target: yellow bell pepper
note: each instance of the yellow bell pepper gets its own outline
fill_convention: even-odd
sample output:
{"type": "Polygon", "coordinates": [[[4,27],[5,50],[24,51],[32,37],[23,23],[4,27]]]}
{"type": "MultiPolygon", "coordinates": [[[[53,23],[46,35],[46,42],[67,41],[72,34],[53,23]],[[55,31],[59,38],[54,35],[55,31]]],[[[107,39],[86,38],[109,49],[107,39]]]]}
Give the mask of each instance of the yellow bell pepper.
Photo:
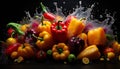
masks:
{"type": "Polygon", "coordinates": [[[60,43],[53,45],[52,50],[53,53],[52,54],[54,59],[57,60],[63,60],[67,59],[68,55],[69,57],[70,52],[68,46],[64,43],[60,43]]]}
{"type": "Polygon", "coordinates": [[[91,59],[91,60],[94,59],[98,59],[101,55],[100,51],[99,50],[96,45],[92,45],[85,48],[85,49],[78,54],[77,59],[80,60],[85,57],[91,59]]]}
{"type": "Polygon", "coordinates": [[[40,33],[38,38],[36,44],[38,47],[39,48],[43,50],[46,50],[52,48],[54,42],[53,41],[51,34],[47,33],[49,32],[44,31],[40,33]]]}
{"type": "Polygon", "coordinates": [[[68,38],[72,38],[70,37],[75,36],[81,33],[82,33],[82,32],[85,27],[84,21],[83,20],[75,19],[77,18],[72,18],[72,19],[69,24],[68,27],[68,38]]]}
{"type": "Polygon", "coordinates": [[[39,32],[48,31],[46,32],[51,33],[50,29],[51,25],[51,22],[47,21],[43,21],[43,22],[39,24],[38,29],[39,32]]]}
{"type": "Polygon", "coordinates": [[[107,38],[106,40],[106,35],[104,29],[102,27],[98,27],[98,28],[93,29],[89,31],[88,32],[88,41],[89,45],[99,45],[104,46],[106,42],[107,38]]]}
{"type": "Polygon", "coordinates": [[[26,32],[27,30],[30,26],[30,24],[23,24],[25,25],[21,25],[20,29],[22,30],[20,31],[26,32]]]}

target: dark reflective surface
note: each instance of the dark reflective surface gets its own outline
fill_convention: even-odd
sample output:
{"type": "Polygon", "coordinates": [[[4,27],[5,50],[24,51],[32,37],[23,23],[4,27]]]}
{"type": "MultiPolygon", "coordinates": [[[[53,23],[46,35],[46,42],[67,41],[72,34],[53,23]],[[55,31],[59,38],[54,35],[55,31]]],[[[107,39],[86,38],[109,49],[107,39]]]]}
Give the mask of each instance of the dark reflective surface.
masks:
{"type": "Polygon", "coordinates": [[[4,66],[4,68],[17,69],[27,69],[25,68],[29,69],[33,68],[31,69],[35,68],[34,69],[38,68],[43,69],[119,69],[120,68],[119,64],[120,66],[120,62],[116,63],[103,63],[91,64],[87,65],[79,64],[72,65],[68,64],[59,64],[51,63],[49,64],[45,63],[31,64],[18,64],[6,65],[8,66],[4,65],[2,67],[4,66]]]}

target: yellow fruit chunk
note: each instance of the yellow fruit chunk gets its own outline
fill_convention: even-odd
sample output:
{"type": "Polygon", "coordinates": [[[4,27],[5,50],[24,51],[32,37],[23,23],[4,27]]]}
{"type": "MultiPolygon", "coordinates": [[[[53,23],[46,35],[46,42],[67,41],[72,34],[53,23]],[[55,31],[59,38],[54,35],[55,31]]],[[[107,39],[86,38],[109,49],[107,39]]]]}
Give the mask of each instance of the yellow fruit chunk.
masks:
{"type": "Polygon", "coordinates": [[[14,60],[14,62],[19,63],[20,63],[25,59],[21,56],[18,57],[18,58],[14,60]]]}

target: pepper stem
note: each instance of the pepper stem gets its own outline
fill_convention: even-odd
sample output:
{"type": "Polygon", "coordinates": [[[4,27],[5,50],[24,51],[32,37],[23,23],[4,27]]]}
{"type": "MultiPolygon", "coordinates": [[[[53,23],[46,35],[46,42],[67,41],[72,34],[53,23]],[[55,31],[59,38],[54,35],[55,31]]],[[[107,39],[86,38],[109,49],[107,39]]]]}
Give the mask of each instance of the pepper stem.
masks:
{"type": "Polygon", "coordinates": [[[42,37],[38,37],[33,34],[32,35],[33,37],[39,40],[43,41],[43,38],[42,37]]]}
{"type": "Polygon", "coordinates": [[[23,43],[22,49],[26,47],[25,46],[23,43]]]}
{"type": "Polygon", "coordinates": [[[33,37],[37,39],[38,37],[33,34],[32,35],[33,37]]]}
{"type": "Polygon", "coordinates": [[[63,52],[63,49],[61,48],[56,47],[58,51],[59,55],[60,54],[63,52]]]}
{"type": "Polygon", "coordinates": [[[43,38],[42,37],[38,37],[38,40],[43,41],[43,38]]]}
{"type": "Polygon", "coordinates": [[[12,36],[16,33],[14,32],[12,32],[11,37],[14,37],[12,36]]]}
{"type": "Polygon", "coordinates": [[[43,12],[47,12],[46,8],[42,3],[42,1],[40,4],[42,8],[43,12]]]}
{"type": "Polygon", "coordinates": [[[62,26],[59,24],[63,21],[58,21],[58,23],[56,27],[59,31],[60,30],[62,29],[62,26]]]}
{"type": "Polygon", "coordinates": [[[81,20],[79,21],[86,20],[86,18],[84,17],[79,19],[81,20]]]}

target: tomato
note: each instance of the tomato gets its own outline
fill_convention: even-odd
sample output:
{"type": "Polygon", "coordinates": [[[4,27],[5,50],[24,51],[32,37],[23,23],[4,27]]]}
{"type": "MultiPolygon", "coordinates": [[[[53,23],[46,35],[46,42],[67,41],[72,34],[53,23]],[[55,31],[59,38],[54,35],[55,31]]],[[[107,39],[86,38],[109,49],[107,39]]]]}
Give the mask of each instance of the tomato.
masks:
{"type": "Polygon", "coordinates": [[[45,59],[47,55],[45,51],[41,50],[37,52],[36,57],[38,60],[44,60],[45,59]]]}

